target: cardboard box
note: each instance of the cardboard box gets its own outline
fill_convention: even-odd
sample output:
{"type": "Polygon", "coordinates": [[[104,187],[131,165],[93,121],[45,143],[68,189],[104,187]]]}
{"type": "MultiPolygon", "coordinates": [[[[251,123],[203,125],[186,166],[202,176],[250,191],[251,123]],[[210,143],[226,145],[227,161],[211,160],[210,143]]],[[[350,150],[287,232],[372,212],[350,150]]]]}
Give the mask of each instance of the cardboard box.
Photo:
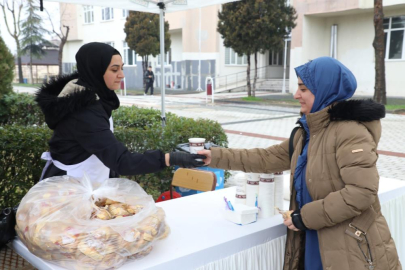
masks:
{"type": "MultiPolygon", "coordinates": [[[[215,190],[222,189],[224,188],[224,171],[223,169],[219,169],[207,167],[199,167],[195,169],[201,170],[214,172],[213,173],[216,175],[217,181],[217,182],[215,190]]],[[[183,188],[176,187],[176,192],[180,193],[182,197],[192,195],[199,193],[201,193],[201,191],[192,190],[183,188]]],[[[175,170],[176,170],[180,167],[178,167],[176,165],[175,170]]]]}

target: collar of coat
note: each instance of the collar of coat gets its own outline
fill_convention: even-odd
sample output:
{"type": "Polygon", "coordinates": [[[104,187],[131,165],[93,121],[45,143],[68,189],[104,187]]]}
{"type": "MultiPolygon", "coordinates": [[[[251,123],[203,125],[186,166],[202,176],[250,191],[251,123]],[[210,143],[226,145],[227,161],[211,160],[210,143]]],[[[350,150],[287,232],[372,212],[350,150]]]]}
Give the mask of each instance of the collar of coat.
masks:
{"type": "Polygon", "coordinates": [[[78,78],[78,73],[72,73],[74,74],[60,76],[50,82],[45,84],[37,91],[35,100],[40,107],[45,116],[45,120],[50,129],[54,129],[60,121],[70,114],[71,114],[96,103],[98,99],[97,94],[93,90],[75,84],[75,82],[78,78]]]}
{"type": "Polygon", "coordinates": [[[334,103],[334,104],[318,112],[307,115],[307,122],[312,131],[316,131],[321,128],[328,126],[330,122],[335,121],[349,121],[366,122],[370,122],[381,119],[385,117],[385,106],[376,102],[371,99],[361,100],[357,99],[353,99],[334,103]]]}

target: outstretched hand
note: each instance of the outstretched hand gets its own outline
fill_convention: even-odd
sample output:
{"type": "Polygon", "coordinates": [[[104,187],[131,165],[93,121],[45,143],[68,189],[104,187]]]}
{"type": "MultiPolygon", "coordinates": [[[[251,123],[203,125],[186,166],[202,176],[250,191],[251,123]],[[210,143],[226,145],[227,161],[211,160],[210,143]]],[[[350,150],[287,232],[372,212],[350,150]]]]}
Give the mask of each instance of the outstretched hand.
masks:
{"type": "Polygon", "coordinates": [[[181,152],[171,152],[169,158],[169,162],[170,166],[177,166],[185,168],[191,168],[203,166],[205,165],[204,161],[199,161],[195,159],[206,159],[205,155],[196,154],[192,154],[181,152]]]}
{"type": "Polygon", "coordinates": [[[207,157],[203,160],[205,163],[205,165],[209,165],[211,162],[211,150],[201,150],[197,152],[199,155],[203,155],[207,157]]]}

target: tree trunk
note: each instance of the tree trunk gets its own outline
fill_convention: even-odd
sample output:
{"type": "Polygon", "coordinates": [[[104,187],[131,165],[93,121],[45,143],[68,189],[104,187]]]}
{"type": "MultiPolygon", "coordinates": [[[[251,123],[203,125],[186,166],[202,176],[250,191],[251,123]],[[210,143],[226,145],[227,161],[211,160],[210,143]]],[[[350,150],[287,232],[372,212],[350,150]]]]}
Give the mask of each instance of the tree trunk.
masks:
{"type": "Polygon", "coordinates": [[[259,53],[255,52],[254,56],[255,64],[255,73],[254,77],[253,86],[252,96],[255,97],[256,86],[257,78],[258,77],[257,74],[257,54],[259,53]]]}
{"type": "Polygon", "coordinates": [[[148,57],[146,56],[142,56],[142,67],[143,71],[142,75],[143,81],[143,88],[146,89],[146,83],[145,74],[147,69],[147,65],[148,57]]]}
{"type": "Polygon", "coordinates": [[[58,75],[61,76],[63,74],[62,69],[62,64],[63,50],[64,42],[62,46],[62,41],[59,46],[58,57],[58,62],[59,70],[58,75]]]}
{"type": "Polygon", "coordinates": [[[250,74],[250,54],[248,54],[247,57],[247,63],[248,61],[247,70],[247,86],[248,96],[249,98],[252,94],[251,93],[251,89],[250,74]]]}
{"type": "Polygon", "coordinates": [[[23,83],[23,77],[22,68],[22,64],[21,57],[19,56],[17,57],[18,67],[18,71],[19,83],[23,83]]]}
{"type": "Polygon", "coordinates": [[[16,38],[15,41],[16,41],[17,49],[17,55],[18,69],[19,83],[23,83],[23,75],[22,68],[21,53],[21,49],[20,44],[18,38],[16,38]]]}
{"type": "MultiPolygon", "coordinates": [[[[30,83],[32,84],[34,83],[33,80],[32,64],[32,53],[30,48],[30,83]]],[[[32,44],[31,45],[32,47],[32,44]]]]}
{"type": "Polygon", "coordinates": [[[385,38],[383,26],[383,21],[384,17],[383,10],[382,0],[374,0],[374,19],[375,37],[373,42],[373,46],[375,50],[375,90],[373,99],[377,102],[384,104],[387,104],[386,95],[385,69],[385,38]]]}
{"type": "Polygon", "coordinates": [[[67,28],[66,33],[64,36],[62,31],[61,29],[62,35],[61,42],[59,46],[58,58],[59,72],[58,74],[61,75],[63,74],[62,65],[63,57],[63,53],[64,45],[65,45],[67,41],[70,28],[69,26],[64,26],[66,25],[62,26],[67,28]]]}

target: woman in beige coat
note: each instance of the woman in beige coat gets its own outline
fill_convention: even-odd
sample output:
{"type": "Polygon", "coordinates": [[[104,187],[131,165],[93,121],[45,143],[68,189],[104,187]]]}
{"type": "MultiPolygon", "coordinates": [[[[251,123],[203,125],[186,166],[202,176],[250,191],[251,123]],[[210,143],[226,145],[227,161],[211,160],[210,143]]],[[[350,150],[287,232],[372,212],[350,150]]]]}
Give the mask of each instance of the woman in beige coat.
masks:
{"type": "Polygon", "coordinates": [[[322,56],[295,69],[298,77],[298,88],[294,98],[300,101],[301,107],[300,129],[296,133],[293,140],[294,150],[291,161],[289,155],[289,140],[265,149],[229,149],[215,148],[198,152],[208,157],[204,160],[210,167],[259,173],[272,173],[291,169],[290,185],[291,191],[290,209],[294,212],[284,223],[288,228],[284,265],[284,269],[293,270],[350,270],[366,269],[383,270],[397,270],[402,269],[392,237],[385,219],[382,215],[378,195],[379,177],[376,167],[377,155],[377,146],[381,136],[381,126],[380,119],[385,116],[385,107],[370,100],[347,100],[354,94],[357,84],[353,75],[344,65],[332,58],[322,56]]]}

